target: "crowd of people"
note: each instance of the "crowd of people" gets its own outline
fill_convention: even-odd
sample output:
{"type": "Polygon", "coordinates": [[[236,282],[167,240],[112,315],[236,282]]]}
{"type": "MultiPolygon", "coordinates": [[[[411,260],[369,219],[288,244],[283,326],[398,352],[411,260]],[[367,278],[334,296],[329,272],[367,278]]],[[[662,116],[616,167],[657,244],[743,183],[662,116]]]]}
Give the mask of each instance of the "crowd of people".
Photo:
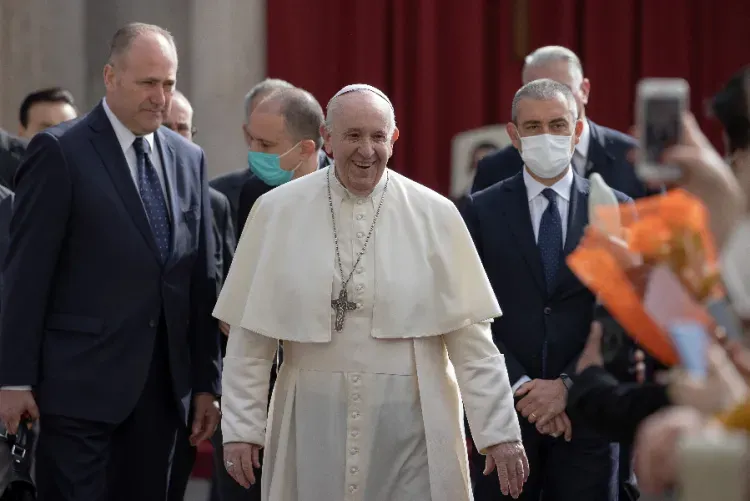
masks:
{"type": "MultiPolygon", "coordinates": [[[[10,447],[24,431],[38,437],[33,451],[35,491],[39,500],[182,500],[201,441],[211,440],[214,452],[212,500],[486,501],[511,498],[532,501],[630,501],[645,495],[674,495],[685,482],[679,464],[686,440],[709,435],[740,437],[750,429],[750,336],[731,337],[720,327],[707,333],[705,378],[688,377],[680,363],[668,364],[623,329],[569,264],[570,255],[593,233],[588,206],[594,179],[604,181],[616,202],[629,208],[683,189],[706,208],[730,304],[728,310],[750,332],[750,273],[745,257],[750,247],[750,67],[740,70],[711,102],[713,114],[724,128],[725,156],[718,154],[689,112],[682,118],[682,142],[666,151],[662,161],[679,166],[683,176],[673,185],[647,183],[636,174],[638,140],[589,119],[586,110],[592,86],[576,53],[558,45],[539,48],[526,57],[507,130],[513,144],[480,158],[471,194],[454,202],[387,167],[399,135],[393,103],[383,91],[365,84],[346,85],[322,107],[312,94],[283,80],[267,79],[250,89],[243,104],[247,154],[238,170],[210,180],[188,98],[176,88],[177,48],[170,33],[157,26],[133,22],[114,33],[104,71],[104,98],[81,116],[72,95],[60,87],[33,92],[20,105],[17,137],[0,130],[0,414],[10,447]],[[604,331],[624,330],[613,354],[604,331]]],[[[0,449],[0,487],[9,493],[19,475],[15,452],[0,449]]]]}

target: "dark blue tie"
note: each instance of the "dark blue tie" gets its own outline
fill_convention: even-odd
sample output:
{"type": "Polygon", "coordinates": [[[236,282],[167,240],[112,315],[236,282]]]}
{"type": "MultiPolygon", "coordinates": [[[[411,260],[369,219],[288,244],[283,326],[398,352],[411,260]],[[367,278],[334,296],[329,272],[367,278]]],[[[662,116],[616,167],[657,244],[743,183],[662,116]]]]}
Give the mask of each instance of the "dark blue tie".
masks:
{"type": "Polygon", "coordinates": [[[562,253],[563,243],[561,218],[557,205],[556,193],[551,188],[547,188],[541,193],[548,199],[549,203],[542,216],[539,231],[538,240],[537,242],[542,261],[548,293],[552,293],[562,253]]]}
{"type": "Polygon", "coordinates": [[[169,254],[171,235],[171,230],[167,205],[161,183],[155,168],[149,156],[145,150],[144,139],[138,136],[134,141],[133,145],[136,155],[138,178],[138,186],[143,204],[158,248],[162,263],[166,262],[169,254]]]}

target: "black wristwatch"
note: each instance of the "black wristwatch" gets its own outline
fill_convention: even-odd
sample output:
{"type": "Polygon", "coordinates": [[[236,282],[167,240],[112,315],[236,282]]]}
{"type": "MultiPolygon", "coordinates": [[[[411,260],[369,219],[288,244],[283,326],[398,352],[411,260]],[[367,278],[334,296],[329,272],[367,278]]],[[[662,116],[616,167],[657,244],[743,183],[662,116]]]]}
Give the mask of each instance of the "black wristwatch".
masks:
{"type": "Polygon", "coordinates": [[[560,375],[560,378],[563,383],[568,391],[570,391],[570,390],[573,385],[573,380],[566,374],[564,373],[560,375]]]}

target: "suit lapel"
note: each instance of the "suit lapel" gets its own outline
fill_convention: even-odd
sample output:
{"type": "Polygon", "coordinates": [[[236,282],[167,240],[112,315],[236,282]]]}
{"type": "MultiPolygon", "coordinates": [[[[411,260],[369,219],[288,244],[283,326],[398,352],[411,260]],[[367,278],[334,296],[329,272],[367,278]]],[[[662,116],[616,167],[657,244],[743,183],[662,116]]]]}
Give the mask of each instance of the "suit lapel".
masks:
{"type": "Polygon", "coordinates": [[[587,156],[587,163],[585,172],[587,177],[593,172],[599,173],[611,185],[610,181],[617,173],[613,171],[612,167],[614,159],[608,152],[604,143],[605,139],[599,128],[596,124],[589,120],[590,140],[587,156]]]}
{"type": "Polygon", "coordinates": [[[167,260],[167,266],[171,263],[175,256],[175,251],[177,247],[177,230],[182,213],[179,207],[176,185],[176,170],[175,153],[170,143],[160,128],[155,134],[157,146],[160,152],[162,165],[165,176],[165,180],[167,199],[172,217],[170,218],[171,230],[170,257],[167,260]]]}
{"type": "Polygon", "coordinates": [[[159,252],[137,188],[132,176],[123,151],[101,102],[91,113],[89,125],[95,134],[91,138],[91,142],[98,154],[111,179],[113,184],[133,222],[153,252],[154,258],[158,260],[159,252]]]}
{"type": "Polygon", "coordinates": [[[507,244],[518,246],[520,252],[523,256],[538,287],[543,291],[547,291],[541,259],[534,234],[531,220],[528,197],[521,172],[503,184],[503,188],[507,191],[509,196],[502,198],[504,206],[503,210],[505,219],[507,220],[511,230],[515,237],[515,241],[507,244]]]}
{"type": "Polygon", "coordinates": [[[582,238],[586,227],[588,224],[588,182],[583,178],[574,173],[574,179],[571,189],[568,216],[566,237],[563,252],[563,261],[560,266],[556,280],[555,293],[561,292],[564,293],[568,288],[569,279],[577,280],[567,265],[564,260],[576,249],[582,238]]]}

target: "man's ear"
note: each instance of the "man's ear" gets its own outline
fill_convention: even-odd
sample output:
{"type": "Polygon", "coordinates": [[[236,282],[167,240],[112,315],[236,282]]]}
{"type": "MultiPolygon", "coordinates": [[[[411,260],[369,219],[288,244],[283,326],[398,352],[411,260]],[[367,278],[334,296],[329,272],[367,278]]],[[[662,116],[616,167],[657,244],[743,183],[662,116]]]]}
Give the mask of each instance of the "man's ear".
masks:
{"type": "Polygon", "coordinates": [[[241,125],[243,136],[243,137],[248,148],[251,146],[251,136],[249,132],[248,131],[248,125],[249,124],[245,123],[241,125]]]}
{"type": "Polygon", "coordinates": [[[399,129],[396,127],[394,127],[394,129],[393,133],[391,137],[391,144],[393,145],[398,139],[400,135],[399,129]]]}
{"type": "Polygon", "coordinates": [[[581,98],[584,106],[587,106],[589,101],[590,91],[591,88],[589,79],[585,78],[582,81],[580,89],[581,91],[581,98]]]}
{"type": "Polygon", "coordinates": [[[506,131],[508,135],[511,140],[514,147],[520,152],[521,150],[521,143],[519,134],[516,125],[512,122],[506,123],[506,131]]]}
{"type": "Polygon", "coordinates": [[[305,157],[315,153],[316,149],[316,143],[312,140],[309,139],[301,141],[300,146],[300,153],[305,157]]]}
{"type": "Polygon", "coordinates": [[[584,124],[582,119],[578,119],[575,123],[574,136],[575,136],[574,140],[574,144],[578,144],[580,140],[580,138],[584,128],[584,124]]]}
{"type": "Polygon", "coordinates": [[[320,126],[320,133],[324,141],[324,149],[327,155],[331,157],[333,153],[331,145],[331,134],[325,124],[320,126]]]}

